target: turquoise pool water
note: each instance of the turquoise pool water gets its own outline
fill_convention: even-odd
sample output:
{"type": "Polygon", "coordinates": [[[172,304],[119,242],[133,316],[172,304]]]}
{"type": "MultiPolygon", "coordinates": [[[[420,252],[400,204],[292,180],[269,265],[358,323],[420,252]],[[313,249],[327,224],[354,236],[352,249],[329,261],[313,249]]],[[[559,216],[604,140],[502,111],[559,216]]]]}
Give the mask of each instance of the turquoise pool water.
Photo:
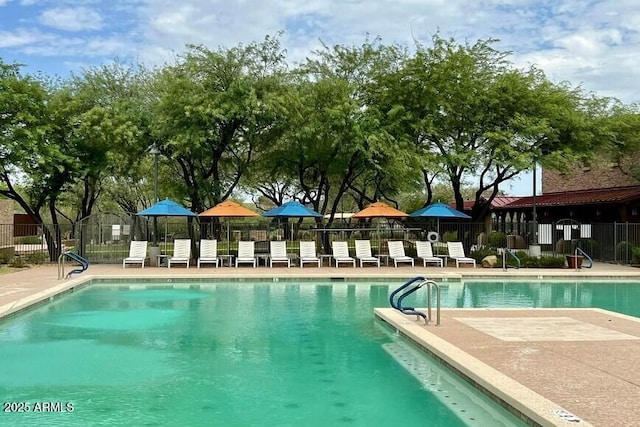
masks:
{"type": "MultiPolygon", "coordinates": [[[[27,413],[0,412],[0,426],[51,425],[107,425],[334,426],[394,426],[400,424],[438,426],[523,425],[479,393],[373,321],[373,307],[386,306],[389,293],[401,283],[384,284],[355,282],[315,283],[195,283],[122,286],[93,285],[34,310],[0,323],[0,394],[5,402],[29,404],[27,413]]],[[[640,286],[629,283],[521,283],[443,282],[443,306],[454,307],[600,307],[639,316],[640,286]]],[[[424,294],[418,294],[410,304],[424,305],[424,294]]]]}

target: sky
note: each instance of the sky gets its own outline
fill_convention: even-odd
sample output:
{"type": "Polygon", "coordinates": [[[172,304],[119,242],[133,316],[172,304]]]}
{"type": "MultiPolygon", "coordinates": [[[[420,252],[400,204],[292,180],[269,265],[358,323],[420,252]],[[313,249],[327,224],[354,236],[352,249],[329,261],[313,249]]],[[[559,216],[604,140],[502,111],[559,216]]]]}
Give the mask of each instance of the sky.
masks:
{"type": "MultiPolygon", "coordinates": [[[[635,0],[281,0],[46,0],[0,0],[0,57],[6,63],[25,64],[24,72],[64,77],[90,66],[105,64],[117,60],[154,66],[173,62],[187,44],[201,44],[213,49],[262,41],[266,35],[274,35],[282,31],[281,41],[290,64],[302,60],[324,44],[360,45],[368,38],[379,36],[385,44],[398,43],[411,47],[416,41],[428,44],[434,34],[463,43],[489,38],[498,40],[494,46],[499,50],[512,52],[510,60],[517,67],[537,66],[554,82],[567,82],[600,96],[613,96],[626,103],[640,103],[640,2],[635,0]]],[[[507,194],[530,195],[532,191],[531,173],[501,187],[507,194]]]]}

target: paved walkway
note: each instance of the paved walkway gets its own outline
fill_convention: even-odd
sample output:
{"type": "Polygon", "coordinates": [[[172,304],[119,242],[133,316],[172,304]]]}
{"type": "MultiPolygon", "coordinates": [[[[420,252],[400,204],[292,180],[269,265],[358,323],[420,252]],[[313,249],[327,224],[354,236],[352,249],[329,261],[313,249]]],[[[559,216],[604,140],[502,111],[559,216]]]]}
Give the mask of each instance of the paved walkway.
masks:
{"type": "MultiPolygon", "coordinates": [[[[569,310],[551,309],[508,310],[488,309],[443,309],[442,326],[427,326],[392,309],[377,309],[376,314],[459,372],[510,404],[540,425],[617,427],[640,425],[640,370],[640,320],[602,310],[580,309],[569,310]]],[[[417,276],[424,276],[432,279],[533,277],[537,279],[576,278],[627,278],[640,281],[640,268],[597,263],[592,269],[530,269],[510,270],[475,268],[395,267],[338,268],[287,267],[198,268],[132,267],[123,270],[122,265],[91,265],[89,270],[72,279],[58,280],[58,267],[42,266],[0,275],[0,318],[79,284],[92,277],[152,278],[165,279],[180,277],[229,278],[317,277],[321,278],[344,277],[376,277],[399,281],[417,276]]]]}

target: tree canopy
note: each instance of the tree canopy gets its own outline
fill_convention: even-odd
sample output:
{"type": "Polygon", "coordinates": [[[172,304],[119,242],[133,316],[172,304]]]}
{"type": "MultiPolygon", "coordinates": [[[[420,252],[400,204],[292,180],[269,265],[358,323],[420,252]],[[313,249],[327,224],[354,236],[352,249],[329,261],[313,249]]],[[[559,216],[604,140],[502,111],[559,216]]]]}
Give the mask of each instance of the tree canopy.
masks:
{"type": "Polygon", "coordinates": [[[20,66],[0,61],[0,194],[14,200],[38,222],[57,224],[59,215],[72,222],[91,214],[94,209],[118,208],[134,213],[153,201],[152,146],[159,149],[161,196],[174,198],[198,212],[231,197],[246,196],[278,205],[291,198],[310,204],[318,212],[334,214],[347,206],[359,209],[371,201],[384,200],[393,204],[427,205],[448,186],[459,209],[468,193],[475,198],[473,217],[481,218],[504,182],[534,168],[535,163],[562,169],[572,160],[590,157],[602,145],[621,155],[638,150],[639,113],[636,106],[584,92],[580,87],[550,81],[539,68],[518,69],[509,61],[510,53],[497,50],[492,39],[463,44],[435,35],[430,43],[409,47],[368,39],[359,46],[324,46],[301,63],[290,66],[277,36],[267,36],[262,42],[212,50],[204,46],[188,46],[175,62],[152,69],[118,64],[88,69],[79,75],[56,81],[21,74],[20,66]]]}

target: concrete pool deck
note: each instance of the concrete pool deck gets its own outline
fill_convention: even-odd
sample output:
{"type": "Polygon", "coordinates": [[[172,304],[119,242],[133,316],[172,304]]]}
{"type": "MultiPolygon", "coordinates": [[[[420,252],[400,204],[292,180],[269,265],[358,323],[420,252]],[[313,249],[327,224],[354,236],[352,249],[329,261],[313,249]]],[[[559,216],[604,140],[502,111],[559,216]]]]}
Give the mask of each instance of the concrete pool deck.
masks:
{"type": "MultiPolygon", "coordinates": [[[[376,310],[376,315],[460,373],[525,414],[538,425],[615,427],[637,425],[640,418],[640,354],[640,319],[596,309],[443,309],[441,326],[425,325],[386,307],[376,310]]],[[[57,280],[58,266],[41,266],[0,275],[0,318],[76,286],[91,278],[133,278],[164,279],[197,277],[214,279],[235,278],[267,278],[387,278],[399,284],[410,277],[423,276],[436,280],[458,280],[482,278],[509,279],[515,278],[583,280],[617,278],[640,281],[640,268],[596,263],[592,269],[532,269],[510,270],[476,268],[394,267],[339,268],[283,267],[204,268],[128,267],[124,270],[121,265],[91,265],[88,271],[68,280],[57,280]]]]}

